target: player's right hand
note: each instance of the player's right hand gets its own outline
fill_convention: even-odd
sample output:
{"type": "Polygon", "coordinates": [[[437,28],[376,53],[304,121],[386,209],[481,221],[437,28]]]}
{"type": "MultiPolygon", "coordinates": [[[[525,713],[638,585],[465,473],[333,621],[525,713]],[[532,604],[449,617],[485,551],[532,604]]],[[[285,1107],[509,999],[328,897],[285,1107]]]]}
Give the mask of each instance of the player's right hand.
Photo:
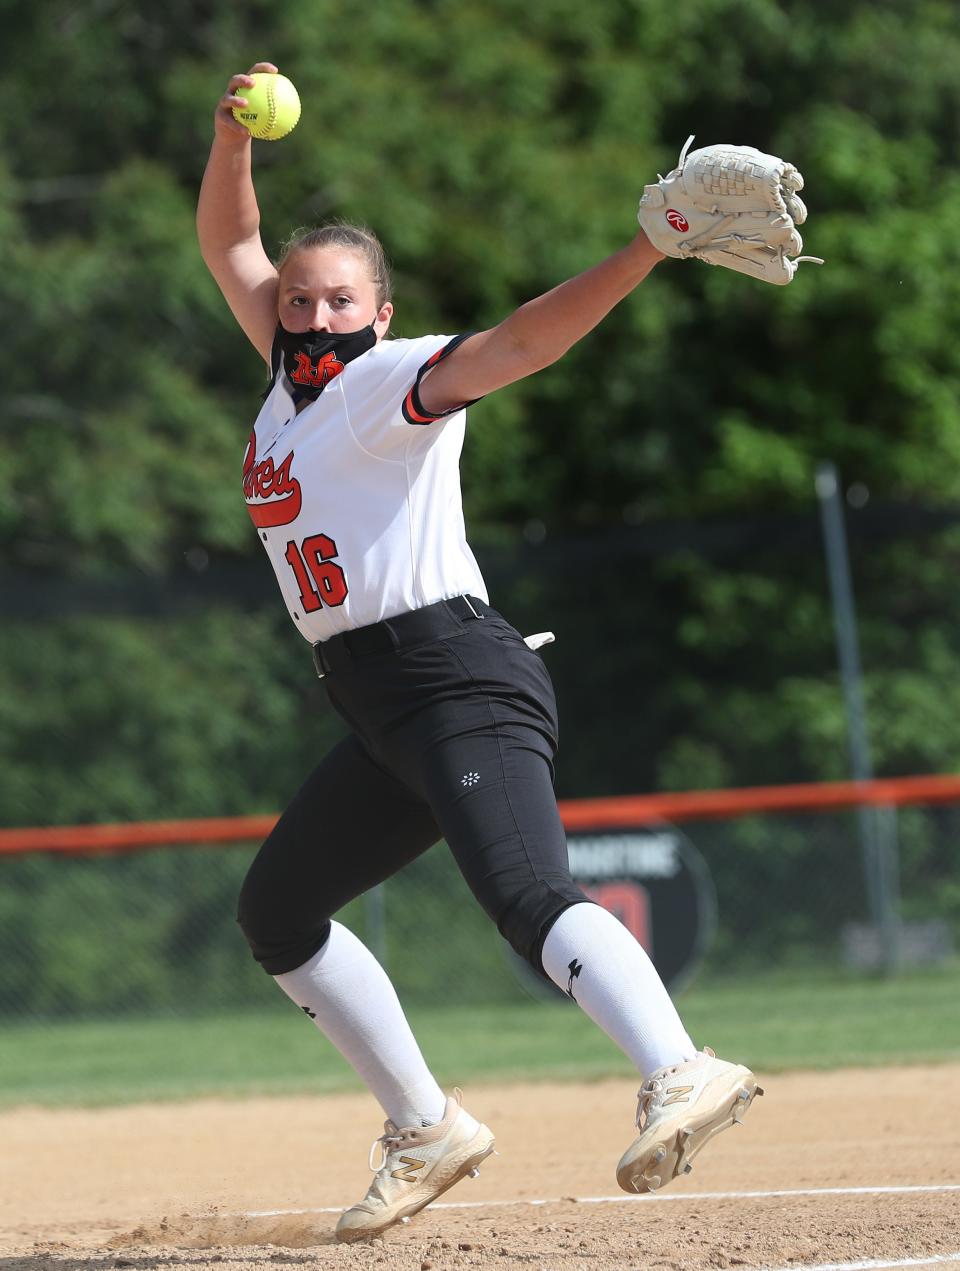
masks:
{"type": "Polygon", "coordinates": [[[235,107],[243,107],[247,105],[247,99],[243,95],[243,89],[252,86],[253,82],[250,77],[257,72],[278,73],[278,67],[268,62],[257,62],[247,73],[233,75],[228,82],[227,90],[218,102],[215,114],[215,130],[217,136],[234,143],[251,140],[251,132],[234,118],[232,112],[235,107]]]}

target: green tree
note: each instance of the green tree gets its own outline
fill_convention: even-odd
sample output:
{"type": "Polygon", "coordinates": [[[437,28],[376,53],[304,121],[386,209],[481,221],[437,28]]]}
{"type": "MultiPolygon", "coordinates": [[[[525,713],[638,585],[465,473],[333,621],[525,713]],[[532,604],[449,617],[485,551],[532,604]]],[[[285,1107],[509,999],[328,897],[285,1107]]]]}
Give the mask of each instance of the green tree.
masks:
{"type": "Polygon", "coordinates": [[[872,526],[855,563],[877,763],[890,771],[952,765],[960,737],[945,684],[956,682],[955,537],[947,529],[922,539],[877,535],[883,507],[955,504],[958,490],[958,287],[960,33],[954,6],[934,0],[781,6],[770,0],[617,0],[467,7],[445,0],[390,0],[366,7],[326,0],[306,19],[302,8],[174,1],[158,11],[48,0],[37,6],[7,6],[8,79],[34,110],[0,130],[0,304],[7,319],[0,355],[0,422],[8,468],[0,502],[0,553],[9,612],[2,677],[11,757],[0,785],[7,820],[150,814],[157,803],[156,755],[166,745],[166,813],[279,802],[289,793],[293,727],[324,738],[338,726],[308,724],[296,697],[310,673],[301,645],[238,598],[219,599],[219,569],[250,569],[258,602],[272,591],[239,497],[239,464],[265,376],[200,262],[191,223],[216,100],[229,73],[268,55],[299,84],[305,115],[288,140],[255,147],[265,243],[274,251],[292,227],[334,215],[365,219],[379,229],[395,261],[399,334],[477,328],[626,241],[643,180],[671,165],[684,139],[750,141],[795,160],[808,178],[808,247],[828,260],[781,290],[704,266],[667,264],[559,365],[477,406],[463,466],[469,523],[506,609],[562,636],[552,660],[565,706],[564,791],[843,776],[845,759],[825,583],[815,538],[719,553],[712,546],[745,518],[812,517],[813,470],[826,457],[871,497],[856,523],[872,526]],[[241,661],[278,688],[273,719],[262,718],[263,693],[224,690],[241,661]],[[218,785],[231,746],[256,771],[218,785]],[[184,612],[178,597],[207,587],[208,617],[184,612]],[[120,716],[147,702],[149,744],[120,716]],[[697,522],[704,532],[674,546],[673,528],[697,522]],[[100,773],[66,757],[103,753],[100,773]],[[57,780],[31,775],[40,754],[57,780]],[[584,647],[605,649],[583,674],[584,647]],[[547,545],[522,549],[524,527],[547,545]],[[81,689],[61,671],[80,661],[81,689]],[[250,704],[265,744],[251,742],[250,704]]]}

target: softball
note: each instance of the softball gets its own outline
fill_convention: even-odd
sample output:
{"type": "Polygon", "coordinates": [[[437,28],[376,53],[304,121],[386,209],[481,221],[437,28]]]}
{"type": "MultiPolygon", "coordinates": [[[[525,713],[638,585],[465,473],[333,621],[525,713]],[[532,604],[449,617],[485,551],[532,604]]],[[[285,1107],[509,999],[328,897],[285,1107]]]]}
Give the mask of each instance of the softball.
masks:
{"type": "Polygon", "coordinates": [[[279,140],[292,131],[300,118],[301,108],[300,100],[294,84],[282,74],[261,72],[250,76],[254,81],[253,86],[239,91],[237,95],[244,96],[248,105],[243,108],[235,107],[232,112],[235,119],[247,128],[254,138],[266,140],[279,140]]]}

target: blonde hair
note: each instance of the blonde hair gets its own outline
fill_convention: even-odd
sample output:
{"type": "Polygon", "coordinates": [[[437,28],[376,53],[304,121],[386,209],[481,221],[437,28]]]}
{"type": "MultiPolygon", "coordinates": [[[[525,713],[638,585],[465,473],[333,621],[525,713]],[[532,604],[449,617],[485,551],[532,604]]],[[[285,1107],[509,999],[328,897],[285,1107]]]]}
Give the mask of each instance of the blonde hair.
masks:
{"type": "Polygon", "coordinates": [[[344,221],[337,221],[312,229],[299,229],[283,244],[279,258],[275,263],[279,273],[292,255],[301,250],[333,246],[359,254],[365,261],[376,290],[376,300],[378,309],[392,299],[392,280],[389,266],[383,246],[375,234],[368,227],[344,221]]]}

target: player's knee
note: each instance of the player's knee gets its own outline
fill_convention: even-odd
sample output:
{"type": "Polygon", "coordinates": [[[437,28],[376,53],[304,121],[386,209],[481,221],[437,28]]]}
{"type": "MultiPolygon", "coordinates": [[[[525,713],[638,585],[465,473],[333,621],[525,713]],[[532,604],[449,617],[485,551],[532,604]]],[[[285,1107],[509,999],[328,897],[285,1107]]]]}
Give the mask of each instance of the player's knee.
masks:
{"type": "Polygon", "coordinates": [[[530,963],[535,970],[542,973],[542,947],[547,934],[560,914],[572,905],[584,902],[589,899],[572,879],[568,878],[532,882],[510,900],[496,915],[498,930],[518,954],[530,963]]]}
{"type": "Polygon", "coordinates": [[[271,975],[278,975],[297,968],[310,959],[326,943],[330,930],[330,919],[320,904],[311,905],[309,910],[305,909],[303,896],[286,897],[266,886],[258,871],[252,868],[242,886],[238,902],[237,920],[256,961],[271,975]]]}

